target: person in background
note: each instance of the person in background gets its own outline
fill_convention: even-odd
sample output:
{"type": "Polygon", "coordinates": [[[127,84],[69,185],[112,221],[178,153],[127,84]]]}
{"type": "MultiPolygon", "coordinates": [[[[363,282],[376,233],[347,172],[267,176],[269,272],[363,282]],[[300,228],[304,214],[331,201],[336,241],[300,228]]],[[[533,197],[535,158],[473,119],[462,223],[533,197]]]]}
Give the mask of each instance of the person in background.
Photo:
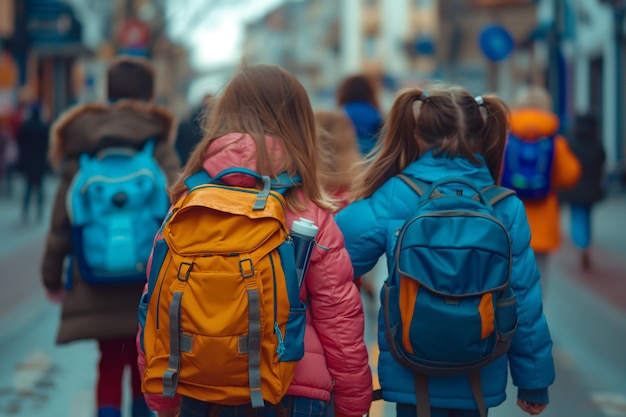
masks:
{"type": "Polygon", "coordinates": [[[571,236],[574,243],[580,251],[580,265],[585,271],[591,268],[591,255],[589,249],[592,239],[592,210],[594,205],[603,199],[605,193],[604,186],[604,167],[606,156],[599,131],[598,121],[596,117],[591,114],[580,114],[575,117],[572,132],[568,135],[570,147],[582,165],[582,176],[574,188],[560,192],[559,196],[561,201],[570,205],[570,222],[571,236]]]}
{"type": "MultiPolygon", "coordinates": [[[[364,336],[364,316],[362,303],[356,287],[352,284],[353,272],[343,240],[318,179],[317,136],[314,114],[307,94],[303,86],[292,74],[276,65],[244,65],[231,80],[217,99],[209,117],[204,138],[191,155],[182,175],[170,190],[173,204],[187,193],[186,178],[204,169],[212,178],[227,168],[242,166],[263,175],[274,177],[282,173],[302,178],[301,184],[285,192],[287,225],[303,216],[318,225],[317,245],[312,253],[301,298],[307,304],[304,355],[297,365],[294,377],[282,402],[291,417],[326,417],[330,411],[331,393],[334,400],[334,417],[360,417],[368,412],[372,396],[372,378],[364,336]]],[[[184,396],[170,399],[157,394],[146,394],[148,405],[162,417],[178,416],[183,417],[206,416],[209,410],[218,410],[208,403],[184,396]]],[[[227,416],[249,415],[271,417],[276,415],[274,406],[267,406],[256,411],[249,407],[221,405],[216,415],[227,416]]],[[[228,184],[249,187],[255,186],[255,178],[239,175],[229,175],[224,178],[228,184]]],[[[142,374],[145,367],[145,357],[141,347],[141,328],[137,338],[140,353],[138,361],[142,374]]],[[[206,358],[206,366],[211,366],[211,358],[206,358]]]]}
{"type": "MultiPolygon", "coordinates": [[[[427,92],[414,88],[401,92],[394,101],[387,120],[388,125],[379,152],[372,156],[364,172],[356,179],[353,202],[336,215],[336,221],[343,233],[356,276],[371,270],[384,252],[389,260],[395,258],[397,233],[419,204],[420,197],[398,174],[428,183],[433,183],[445,177],[459,177],[471,182],[479,190],[498,183],[507,132],[507,106],[497,96],[484,96],[476,99],[461,87],[442,85],[427,92]]],[[[514,386],[518,387],[518,406],[531,416],[541,413],[549,403],[548,390],[555,377],[551,339],[546,319],[542,311],[540,276],[530,245],[530,231],[522,203],[518,198],[510,197],[493,206],[494,214],[506,228],[512,242],[513,267],[510,279],[511,287],[517,296],[518,326],[508,353],[480,370],[480,382],[485,408],[495,407],[505,400],[509,366],[514,386]]],[[[396,402],[397,417],[415,417],[417,400],[414,373],[395,359],[386,336],[384,312],[383,307],[379,311],[378,341],[379,347],[378,373],[384,401],[396,402]]],[[[467,374],[447,376],[428,376],[428,392],[432,417],[480,416],[467,374]]],[[[452,294],[465,284],[460,279],[452,288],[445,287],[452,294]]],[[[381,299],[386,295],[381,290],[381,299]]]]}
{"type": "Polygon", "coordinates": [[[14,130],[9,116],[0,114],[0,185],[4,188],[1,193],[8,197],[12,197],[13,191],[13,174],[19,157],[19,153],[14,130]]]}
{"type": "Polygon", "coordinates": [[[209,111],[211,105],[212,95],[206,94],[201,103],[193,108],[189,117],[181,122],[178,127],[176,143],[176,148],[182,165],[186,164],[187,160],[195,147],[201,140],[203,136],[203,123],[209,111]]]}
{"type": "MultiPolygon", "coordinates": [[[[353,180],[361,169],[362,155],[359,149],[355,130],[348,116],[338,111],[324,111],[320,110],[315,113],[316,120],[320,128],[320,157],[321,165],[319,178],[323,187],[337,205],[336,212],[349,204],[353,180]]],[[[374,297],[374,286],[371,280],[364,281],[362,276],[354,279],[358,288],[364,291],[372,300],[374,297]]]]}
{"type": "Polygon", "coordinates": [[[545,88],[538,86],[522,87],[517,93],[512,102],[510,118],[510,132],[523,140],[536,140],[541,137],[554,136],[554,149],[552,157],[552,164],[549,176],[550,189],[545,197],[538,199],[532,199],[522,198],[526,211],[532,234],[531,243],[545,286],[549,268],[549,254],[556,250],[560,247],[560,208],[557,191],[572,188],[579,181],[581,174],[581,166],[564,137],[558,134],[560,123],[558,118],[552,111],[552,100],[545,88]]]}
{"type": "Polygon", "coordinates": [[[320,180],[322,188],[336,201],[338,210],[346,206],[349,202],[349,196],[354,178],[360,170],[361,155],[359,149],[355,130],[349,118],[340,111],[326,111],[320,110],[314,113],[320,130],[319,134],[320,142],[320,180]]]}
{"type": "Polygon", "coordinates": [[[153,103],[155,74],[151,63],[147,59],[122,56],[111,62],[107,72],[107,93],[109,104],[84,103],[67,111],[52,126],[49,158],[52,165],[60,173],[60,181],[55,200],[41,270],[44,284],[49,300],[62,302],[61,321],[56,341],[59,345],[79,340],[97,339],[100,354],[96,391],[97,417],[121,417],[123,373],[126,366],[131,370],[132,417],[147,417],[152,415],[144,400],[136,361],[137,305],[143,287],[142,283],[107,284],[91,285],[82,279],[76,262],[72,262],[72,270],[64,271],[65,258],[74,254],[66,197],[72,181],[79,169],[79,157],[83,154],[94,155],[107,148],[121,146],[141,149],[150,141],[154,142],[154,158],[171,184],[179,175],[180,163],[174,147],[177,123],[169,111],[153,103]],[[67,273],[72,283],[71,290],[65,291],[63,276],[67,273]]]}
{"type": "Polygon", "coordinates": [[[43,219],[43,207],[44,193],[43,184],[44,176],[48,168],[47,159],[48,149],[49,125],[43,122],[41,116],[41,107],[37,104],[32,105],[30,114],[17,131],[17,139],[19,151],[19,159],[17,167],[23,173],[26,183],[23,200],[22,211],[22,222],[28,222],[29,211],[32,193],[35,192],[37,204],[37,220],[43,219]]]}
{"type": "Polygon", "coordinates": [[[340,84],[337,91],[336,98],[337,105],[346,113],[351,120],[356,130],[360,150],[363,155],[369,154],[374,148],[377,142],[378,136],[383,124],[383,119],[378,100],[375,87],[371,80],[365,75],[357,74],[345,78],[340,84]]]}

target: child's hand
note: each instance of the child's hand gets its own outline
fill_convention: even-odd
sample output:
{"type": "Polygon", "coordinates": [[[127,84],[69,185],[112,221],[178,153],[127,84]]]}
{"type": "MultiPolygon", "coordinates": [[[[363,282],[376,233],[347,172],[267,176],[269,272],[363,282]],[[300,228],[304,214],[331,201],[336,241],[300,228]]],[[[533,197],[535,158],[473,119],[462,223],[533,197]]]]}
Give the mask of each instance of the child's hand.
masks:
{"type": "Polygon", "coordinates": [[[49,301],[53,303],[58,304],[62,302],[64,297],[65,291],[64,289],[54,290],[50,290],[46,289],[46,297],[49,301]]]}
{"type": "Polygon", "coordinates": [[[158,417],[178,417],[179,415],[179,409],[177,408],[175,409],[174,409],[158,411],[157,414],[158,417]]]}
{"type": "Polygon", "coordinates": [[[517,403],[520,408],[527,413],[531,415],[537,415],[541,413],[547,406],[547,404],[539,404],[526,401],[519,399],[518,399],[517,403]]]}

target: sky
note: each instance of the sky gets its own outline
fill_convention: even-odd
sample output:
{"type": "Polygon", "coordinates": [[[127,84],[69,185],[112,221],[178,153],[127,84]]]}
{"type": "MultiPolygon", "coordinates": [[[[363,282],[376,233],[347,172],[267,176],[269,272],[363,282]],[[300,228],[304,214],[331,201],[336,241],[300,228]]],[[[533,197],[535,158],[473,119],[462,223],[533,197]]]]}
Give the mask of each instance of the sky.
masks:
{"type": "Polygon", "coordinates": [[[173,39],[186,45],[190,50],[193,67],[200,70],[236,62],[240,59],[245,23],[262,15],[285,1],[282,0],[168,0],[167,17],[169,34],[173,39]]]}

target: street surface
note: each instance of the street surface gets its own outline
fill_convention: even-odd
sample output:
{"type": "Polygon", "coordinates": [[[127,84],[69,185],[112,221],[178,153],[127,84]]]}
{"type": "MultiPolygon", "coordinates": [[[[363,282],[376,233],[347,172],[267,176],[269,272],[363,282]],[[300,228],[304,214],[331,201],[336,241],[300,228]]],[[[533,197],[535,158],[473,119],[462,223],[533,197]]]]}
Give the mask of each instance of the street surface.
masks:
{"type": "MultiPolygon", "coordinates": [[[[544,280],[545,308],[554,342],[554,352],[557,368],[557,378],[550,392],[551,403],[542,416],[549,417],[626,417],[626,194],[611,197],[598,205],[594,214],[595,229],[594,234],[593,270],[587,273],[580,270],[576,252],[568,238],[566,209],[563,213],[564,236],[562,249],[552,257],[550,273],[544,280]]],[[[95,342],[80,342],[63,346],[55,346],[54,341],[59,319],[59,307],[46,301],[40,281],[39,268],[48,225],[48,217],[22,225],[19,207],[21,188],[16,179],[16,193],[13,197],[0,196],[0,311],[0,417],[95,417],[94,390],[98,354],[95,342]]],[[[376,372],[375,312],[377,303],[364,297],[364,307],[367,314],[366,335],[371,356],[372,370],[376,372]]],[[[515,406],[516,390],[510,386],[508,400],[500,407],[490,410],[489,417],[515,417],[527,415],[515,406]]],[[[393,405],[378,401],[372,405],[371,417],[390,417],[395,414],[393,405]]],[[[47,206],[52,200],[56,185],[55,179],[48,179],[47,206]]],[[[374,273],[376,282],[380,283],[384,278],[380,268],[374,273]]],[[[129,417],[127,406],[124,417],[129,417]]]]}

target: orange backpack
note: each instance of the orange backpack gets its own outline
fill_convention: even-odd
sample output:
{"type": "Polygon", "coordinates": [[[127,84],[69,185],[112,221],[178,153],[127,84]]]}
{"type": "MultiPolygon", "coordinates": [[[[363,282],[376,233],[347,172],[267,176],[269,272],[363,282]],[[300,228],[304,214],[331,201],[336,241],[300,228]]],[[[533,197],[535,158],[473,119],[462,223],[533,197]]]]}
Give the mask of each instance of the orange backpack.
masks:
{"type": "Polygon", "coordinates": [[[269,177],[262,177],[253,171],[240,168],[229,168],[212,179],[203,171],[188,178],[186,182],[190,192],[176,203],[162,226],[154,247],[148,289],[140,306],[140,321],[144,321],[141,339],[147,365],[143,378],[143,392],[170,397],[179,394],[215,404],[264,406],[264,401],[278,405],[292,380],[297,362],[304,354],[304,335],[306,307],[300,300],[293,247],[285,217],[285,201],[280,192],[293,184],[272,184],[269,177]],[[234,173],[251,175],[264,182],[263,190],[225,185],[220,179],[234,173]]]}

